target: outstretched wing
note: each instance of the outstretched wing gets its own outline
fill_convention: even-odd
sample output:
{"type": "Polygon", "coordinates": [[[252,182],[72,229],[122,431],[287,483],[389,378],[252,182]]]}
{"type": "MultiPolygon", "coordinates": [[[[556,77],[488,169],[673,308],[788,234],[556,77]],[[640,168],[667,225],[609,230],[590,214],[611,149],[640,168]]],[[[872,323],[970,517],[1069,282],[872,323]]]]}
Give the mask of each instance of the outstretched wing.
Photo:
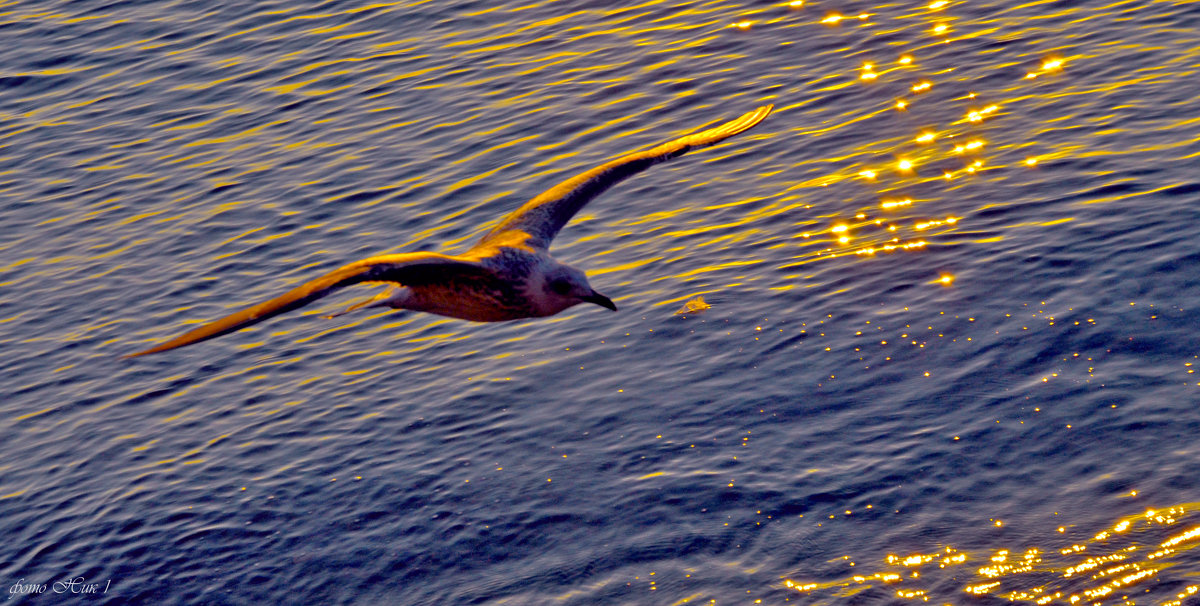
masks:
{"type": "Polygon", "coordinates": [[[525,244],[534,248],[547,249],[554,236],[584,205],[620,181],[653,165],[682,155],[693,149],[714,144],[751,128],[763,120],[773,109],[773,105],[765,105],[722,125],[675,139],[645,151],[627,154],[567,180],[533,198],[507,217],[481,240],[478,246],[487,246],[490,241],[501,238],[505,232],[518,231],[528,234],[525,244]]]}
{"type": "Polygon", "coordinates": [[[412,286],[443,280],[454,274],[484,275],[491,273],[479,264],[433,253],[410,253],[373,257],[349,264],[303,284],[277,297],[192,330],[151,348],[124,356],[129,358],[173,349],[233,332],[306,305],[340,288],[366,282],[391,282],[412,286]]]}

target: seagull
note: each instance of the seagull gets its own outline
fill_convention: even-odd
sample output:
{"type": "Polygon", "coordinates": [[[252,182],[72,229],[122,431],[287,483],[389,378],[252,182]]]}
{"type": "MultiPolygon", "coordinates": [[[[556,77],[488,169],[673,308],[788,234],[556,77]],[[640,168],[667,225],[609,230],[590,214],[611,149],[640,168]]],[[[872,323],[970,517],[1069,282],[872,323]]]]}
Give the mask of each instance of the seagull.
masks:
{"type": "Polygon", "coordinates": [[[620,181],[657,164],[682,155],[690,150],[711,145],[755,127],[774,109],[768,103],[729,122],[668,141],[644,151],[628,153],[564,181],[523,204],[462,255],[419,252],[374,256],[345,265],[276,297],[191,330],[145,350],[123,356],[129,358],[167,351],[234,332],[306,305],[341,288],[362,283],[383,283],[391,286],[383,293],[354,305],[334,316],[365,308],[386,307],[424,312],[478,322],[492,322],[551,316],[580,303],[590,303],[616,311],[613,301],[593,289],[582,270],[556,260],[548,251],[554,236],[583,206],[620,181]]]}

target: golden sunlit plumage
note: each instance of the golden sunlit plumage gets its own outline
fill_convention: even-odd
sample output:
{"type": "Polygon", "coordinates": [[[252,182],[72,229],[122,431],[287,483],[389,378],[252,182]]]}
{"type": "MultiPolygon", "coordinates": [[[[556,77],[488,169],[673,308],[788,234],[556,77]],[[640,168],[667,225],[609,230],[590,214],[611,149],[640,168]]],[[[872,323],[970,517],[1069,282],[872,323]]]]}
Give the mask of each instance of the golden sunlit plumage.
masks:
{"type": "Polygon", "coordinates": [[[663,143],[646,151],[629,153],[560,183],[521,206],[461,256],[422,252],[371,257],[342,267],[303,284],[279,296],[204,325],[148,349],[124,356],[132,357],[161,352],[224,335],[306,305],[341,288],[361,283],[386,283],[394,285],[388,292],[353,306],[345,311],[376,307],[414,310],[474,321],[499,321],[549,316],[580,303],[593,303],[616,311],[613,301],[592,289],[582,271],[554,260],[548,250],[553,237],[584,205],[620,181],[657,164],[704,146],[712,145],[754,127],[770,114],[774,106],[764,105],[729,122],[663,143]]]}

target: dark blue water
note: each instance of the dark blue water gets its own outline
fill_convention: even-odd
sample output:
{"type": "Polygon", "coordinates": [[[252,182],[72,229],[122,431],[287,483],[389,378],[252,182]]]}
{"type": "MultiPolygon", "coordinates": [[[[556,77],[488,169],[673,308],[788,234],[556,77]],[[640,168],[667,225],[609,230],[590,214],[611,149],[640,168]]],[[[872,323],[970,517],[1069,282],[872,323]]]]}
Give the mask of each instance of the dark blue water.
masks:
{"type": "Polygon", "coordinates": [[[0,581],[12,603],[383,604],[1200,604],[1200,446],[1200,325],[1194,308],[1200,297],[1200,4],[1189,2],[618,3],[333,2],[16,2],[0,8],[0,524],[0,581]],[[621,312],[585,305],[548,319],[484,325],[401,311],[322,317],[374,292],[362,286],[251,329],[152,357],[118,358],[366,255],[413,250],[462,251],[523,200],[603,159],[730,119],[766,102],[777,111],[754,131],[639,174],[585,208],[554,242],[556,256],[585,270],[621,312]],[[698,295],[712,307],[698,315],[674,313],[698,295]]]}

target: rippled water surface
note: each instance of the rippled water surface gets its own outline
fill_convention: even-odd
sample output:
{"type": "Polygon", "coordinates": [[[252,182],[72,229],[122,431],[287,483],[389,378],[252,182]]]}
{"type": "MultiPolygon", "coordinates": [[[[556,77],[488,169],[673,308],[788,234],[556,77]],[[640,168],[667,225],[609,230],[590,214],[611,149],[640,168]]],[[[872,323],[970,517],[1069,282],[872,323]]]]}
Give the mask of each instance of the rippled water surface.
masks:
{"type": "Polygon", "coordinates": [[[1188,1],[686,2],[327,2],[0,2],[0,508],[0,583],[18,603],[771,604],[1200,604],[1200,376],[1200,251],[1200,4],[1188,1]],[[488,325],[378,309],[326,320],[324,316],[374,292],[359,286],[248,330],[150,357],[119,357],[367,255],[411,250],[462,251],[507,212],[560,179],[614,156],[730,119],[766,102],[777,111],[753,131],[632,177],[584,209],[554,243],[557,257],[584,269],[621,312],[585,305],[547,319],[488,325]],[[698,313],[675,313],[698,295],[711,307],[698,313]]]}

